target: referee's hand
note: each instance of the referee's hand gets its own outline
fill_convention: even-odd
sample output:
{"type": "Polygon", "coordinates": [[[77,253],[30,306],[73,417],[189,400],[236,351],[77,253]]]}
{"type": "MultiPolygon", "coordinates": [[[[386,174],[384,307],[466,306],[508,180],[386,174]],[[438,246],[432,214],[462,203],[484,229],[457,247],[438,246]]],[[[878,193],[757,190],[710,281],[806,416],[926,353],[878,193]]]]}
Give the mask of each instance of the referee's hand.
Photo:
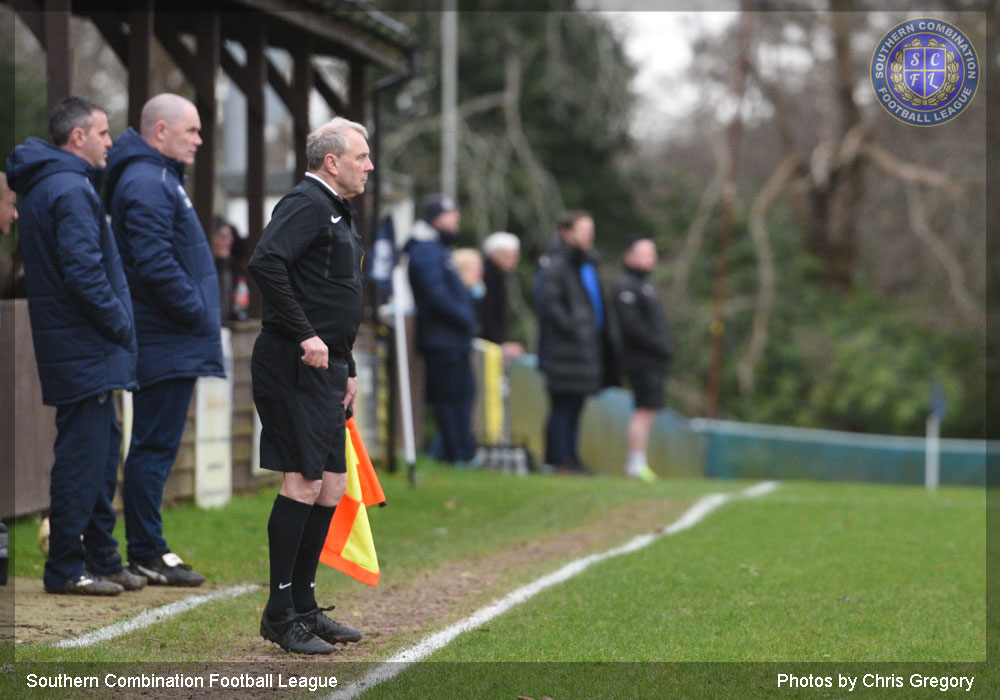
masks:
{"type": "Polygon", "coordinates": [[[328,369],[328,359],[329,355],[327,345],[316,335],[301,342],[300,345],[304,352],[302,360],[306,365],[317,368],[328,369]]]}

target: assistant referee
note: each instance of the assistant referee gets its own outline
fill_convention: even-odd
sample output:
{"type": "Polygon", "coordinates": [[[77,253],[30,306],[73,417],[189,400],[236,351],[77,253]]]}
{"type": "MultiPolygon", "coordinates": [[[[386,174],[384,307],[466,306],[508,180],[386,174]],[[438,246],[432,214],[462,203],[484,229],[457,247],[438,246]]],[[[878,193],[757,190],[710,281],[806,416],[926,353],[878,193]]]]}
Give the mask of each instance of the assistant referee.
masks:
{"type": "Polygon", "coordinates": [[[336,506],[346,488],[345,413],[356,393],[356,374],[352,351],[362,313],[361,265],[363,250],[355,222],[356,212],[346,199],[362,194],[372,166],[365,126],[339,117],[314,130],[306,139],[307,171],[303,180],[278,202],[247,267],[263,294],[262,330],[255,343],[251,365],[254,402],[261,419],[260,462],[263,468],[284,472],[283,485],[274,502],[268,524],[270,571],[270,596],[260,622],[260,636],[291,652],[309,654],[331,653],[334,643],[360,641],[361,633],[322,614],[333,607],[319,608],[314,597],[314,580],[322,547],[336,506]]]}

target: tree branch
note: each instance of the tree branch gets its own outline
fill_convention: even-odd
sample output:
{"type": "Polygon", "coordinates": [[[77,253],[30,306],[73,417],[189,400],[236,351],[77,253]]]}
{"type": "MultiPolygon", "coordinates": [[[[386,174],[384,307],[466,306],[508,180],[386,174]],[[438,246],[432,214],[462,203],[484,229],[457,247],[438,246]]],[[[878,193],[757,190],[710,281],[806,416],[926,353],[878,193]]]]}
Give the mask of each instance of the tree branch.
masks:
{"type": "Polygon", "coordinates": [[[685,234],[685,240],[684,247],[676,258],[673,267],[673,294],[679,298],[686,298],[688,279],[695,257],[702,244],[705,234],[715,206],[721,198],[720,176],[718,170],[716,174],[704,190],[694,217],[685,234]]]}
{"type": "Polygon", "coordinates": [[[915,235],[926,244],[944,268],[949,280],[951,296],[962,316],[971,324],[979,324],[983,319],[983,312],[968,289],[962,267],[958,259],[942,238],[934,232],[928,222],[923,198],[916,185],[908,184],[906,190],[910,222],[915,235]]]}
{"type": "Polygon", "coordinates": [[[960,192],[959,188],[949,176],[943,172],[900,160],[877,144],[869,144],[862,151],[863,155],[869,157],[875,165],[887,173],[901,179],[910,184],[924,184],[944,191],[952,198],[958,197],[960,192]]]}
{"type": "Polygon", "coordinates": [[[772,203],[797,171],[800,165],[797,155],[793,152],[785,157],[753,200],[750,208],[749,229],[756,251],[758,263],[758,292],[751,337],[748,350],[737,366],[737,374],[741,392],[745,395],[752,394],[755,387],[754,374],[764,354],[768,339],[768,329],[775,293],[775,265],[766,224],[766,214],[772,203]]]}

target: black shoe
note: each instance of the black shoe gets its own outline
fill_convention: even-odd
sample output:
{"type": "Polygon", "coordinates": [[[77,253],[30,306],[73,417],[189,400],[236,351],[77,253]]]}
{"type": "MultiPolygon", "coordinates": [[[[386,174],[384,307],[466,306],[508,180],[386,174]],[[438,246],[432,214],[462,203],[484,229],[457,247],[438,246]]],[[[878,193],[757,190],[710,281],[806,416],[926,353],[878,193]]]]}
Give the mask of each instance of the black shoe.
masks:
{"type": "Polygon", "coordinates": [[[363,635],[360,631],[349,626],[341,624],[324,615],[323,612],[334,609],[334,605],[324,608],[316,608],[305,613],[299,613],[298,615],[302,622],[309,631],[329,643],[348,643],[361,641],[363,635]]]}
{"type": "Polygon", "coordinates": [[[122,593],[124,589],[120,584],[109,581],[102,580],[88,573],[84,573],[76,581],[66,581],[62,587],[51,587],[45,584],[44,589],[46,593],[59,594],[74,594],[108,596],[116,596],[122,593]]]}
{"type": "Polygon", "coordinates": [[[333,645],[320,638],[307,629],[298,615],[291,610],[286,611],[285,616],[278,620],[273,621],[268,618],[266,606],[261,616],[260,634],[263,638],[276,644],[284,650],[292,653],[309,654],[328,654],[334,650],[333,645]]]}
{"type": "Polygon", "coordinates": [[[147,560],[129,561],[128,568],[132,574],[145,576],[149,584],[154,585],[185,586],[198,586],[206,580],[205,576],[193,570],[181,560],[179,556],[172,552],[167,552],[155,558],[147,560]]]}
{"type": "Polygon", "coordinates": [[[118,572],[105,575],[95,575],[95,578],[101,581],[107,581],[121,585],[125,591],[133,591],[142,589],[146,586],[147,580],[145,576],[134,573],[125,568],[118,572]]]}

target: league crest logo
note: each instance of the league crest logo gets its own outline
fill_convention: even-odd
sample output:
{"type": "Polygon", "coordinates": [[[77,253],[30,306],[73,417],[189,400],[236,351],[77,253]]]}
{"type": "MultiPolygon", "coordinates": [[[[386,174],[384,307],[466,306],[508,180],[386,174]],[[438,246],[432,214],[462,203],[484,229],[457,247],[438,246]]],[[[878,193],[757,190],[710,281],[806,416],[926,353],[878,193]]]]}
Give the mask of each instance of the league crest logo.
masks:
{"type": "Polygon", "coordinates": [[[872,86],[879,103],[890,114],[901,121],[918,126],[934,126],[952,120],[968,107],[975,95],[979,81],[979,58],[972,43],[958,28],[944,21],[930,18],[916,18],[899,24],[886,33],[875,49],[871,63],[872,86]]]}

